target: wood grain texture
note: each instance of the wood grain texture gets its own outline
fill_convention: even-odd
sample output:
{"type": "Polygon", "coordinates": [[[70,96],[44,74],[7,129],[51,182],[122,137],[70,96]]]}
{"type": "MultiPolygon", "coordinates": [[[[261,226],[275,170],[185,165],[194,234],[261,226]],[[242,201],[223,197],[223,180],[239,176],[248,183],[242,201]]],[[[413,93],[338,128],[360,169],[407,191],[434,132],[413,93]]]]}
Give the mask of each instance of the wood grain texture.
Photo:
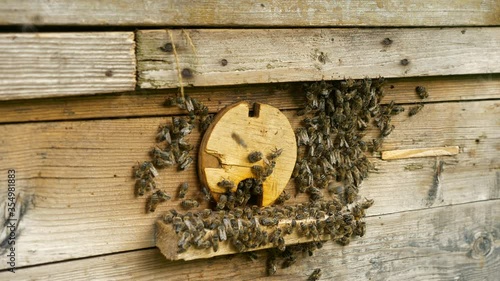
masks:
{"type": "MultiPolygon", "coordinates": [[[[172,200],[159,206],[156,213],[145,215],[145,197],[135,198],[133,189],[132,166],[138,161],[148,159],[148,151],[153,145],[157,126],[167,121],[163,118],[135,118],[83,121],[48,122],[4,125],[0,126],[0,172],[6,175],[6,170],[14,168],[17,172],[17,191],[23,194],[27,208],[19,228],[19,236],[17,242],[18,266],[24,266],[150,247],[154,246],[153,223],[166,210],[179,207],[180,200],[172,200]]],[[[491,199],[500,198],[498,179],[500,165],[498,155],[500,133],[498,121],[499,101],[474,101],[476,102],[427,104],[419,114],[410,118],[403,114],[394,117],[395,130],[386,140],[382,150],[440,146],[460,146],[462,154],[443,159],[439,185],[434,184],[438,159],[417,158],[394,161],[373,160],[377,168],[364,182],[360,194],[377,202],[368,211],[369,216],[491,199]]],[[[179,183],[186,181],[191,185],[187,197],[195,197],[199,194],[195,168],[179,173],[172,170],[161,170],[157,185],[174,195],[179,183]]],[[[284,111],[294,127],[298,126],[300,118],[295,115],[295,111],[284,111]]],[[[289,200],[290,204],[308,200],[303,195],[289,200]]],[[[195,144],[199,144],[199,134],[195,131],[189,137],[195,144]]],[[[7,193],[1,192],[0,203],[5,201],[7,193]]],[[[294,195],[293,183],[286,188],[294,195]]],[[[0,219],[5,209],[0,207],[0,219]]]]}
{"type": "MultiPolygon", "coordinates": [[[[15,274],[16,280],[67,280],[69,275],[74,280],[99,280],[103,279],[124,280],[151,280],[155,279],[184,280],[220,280],[221,276],[235,280],[305,280],[314,268],[321,268],[323,273],[321,280],[496,280],[500,263],[500,242],[498,234],[500,230],[500,200],[491,200],[484,202],[480,202],[377,216],[367,218],[368,231],[364,237],[356,239],[344,247],[328,242],[310,258],[299,257],[295,265],[287,269],[278,269],[277,274],[271,277],[265,277],[265,252],[256,252],[261,257],[254,262],[242,254],[205,260],[168,262],[157,249],[136,251],[20,269],[15,274]]],[[[0,273],[0,278],[12,278],[12,273],[4,271],[0,273]]]]}
{"type": "MultiPolygon", "coordinates": [[[[55,99],[37,99],[17,101],[0,101],[0,123],[36,121],[85,119],[116,117],[159,116],[182,114],[178,107],[166,108],[162,105],[166,97],[176,95],[178,89],[144,90],[119,94],[73,97],[62,97],[55,99]]],[[[430,94],[424,102],[460,101],[490,99],[500,99],[500,74],[484,74],[482,75],[449,76],[389,79],[386,89],[386,96],[382,102],[387,103],[393,100],[397,103],[415,103],[421,101],[415,93],[415,87],[421,85],[425,86],[430,94]]],[[[273,85],[245,85],[226,87],[192,88],[186,88],[186,93],[204,103],[212,113],[232,103],[244,100],[251,102],[264,102],[284,110],[301,108],[304,103],[304,95],[301,89],[301,83],[286,83],[273,85]]]]}
{"type": "Polygon", "coordinates": [[[137,26],[430,26],[499,25],[500,7],[496,1],[463,0],[450,2],[438,2],[431,0],[424,0],[419,2],[386,0],[370,1],[357,0],[349,1],[324,1],[303,0],[292,3],[285,1],[265,0],[256,2],[212,1],[197,0],[188,2],[172,0],[136,1],[128,0],[103,2],[98,0],[80,1],[74,3],[60,0],[52,1],[6,0],[0,9],[0,24],[7,25],[17,24],[30,25],[90,25],[107,26],[114,25],[137,26]]]}
{"type": "Polygon", "coordinates": [[[440,147],[424,148],[412,149],[390,150],[381,152],[381,160],[390,160],[410,158],[429,157],[444,156],[448,156],[455,155],[459,153],[459,146],[453,146],[451,147],[440,147]]]}
{"type": "Polygon", "coordinates": [[[401,77],[490,73],[500,72],[500,28],[468,28],[394,29],[349,29],[195,29],[173,30],[141,30],[137,32],[138,87],[143,88],[175,88],[181,86],[206,86],[304,81],[312,80],[375,77],[401,77]],[[178,65],[173,52],[166,52],[161,47],[170,42],[176,46],[178,65]],[[181,80],[178,76],[178,71],[189,69],[192,75],[181,80]],[[391,43],[384,43],[389,38],[391,43]]]}
{"type": "Polygon", "coordinates": [[[0,34],[0,75],[0,100],[18,99],[104,93],[128,91],[135,89],[135,47],[134,34],[130,32],[84,32],[80,33],[46,33],[26,34],[8,33],[0,34]]]}

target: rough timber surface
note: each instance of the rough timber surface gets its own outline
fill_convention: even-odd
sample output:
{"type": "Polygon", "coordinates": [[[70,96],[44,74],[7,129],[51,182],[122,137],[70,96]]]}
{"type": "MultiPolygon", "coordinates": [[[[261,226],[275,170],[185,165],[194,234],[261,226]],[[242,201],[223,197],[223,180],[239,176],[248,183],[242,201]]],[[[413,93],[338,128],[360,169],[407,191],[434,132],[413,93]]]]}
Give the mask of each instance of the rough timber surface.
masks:
{"type": "MultiPolygon", "coordinates": [[[[0,171],[5,174],[7,169],[16,169],[17,189],[23,196],[26,209],[18,230],[17,249],[19,267],[64,260],[146,248],[154,246],[153,224],[157,217],[167,210],[179,207],[180,200],[171,200],[159,206],[156,213],[145,214],[145,198],[135,198],[133,188],[132,167],[136,161],[148,160],[148,151],[153,145],[156,127],[166,122],[165,118],[135,118],[83,121],[48,122],[0,125],[0,171]]],[[[402,114],[394,117],[395,129],[381,149],[385,150],[458,145],[461,149],[459,155],[439,158],[421,158],[392,161],[374,160],[377,169],[364,181],[360,195],[375,199],[376,204],[367,211],[371,216],[500,198],[498,179],[500,163],[497,156],[500,133],[498,121],[499,101],[469,101],[427,104],[419,114],[412,117],[402,114]]],[[[161,170],[158,180],[159,187],[174,195],[179,183],[187,181],[190,186],[188,197],[196,197],[199,193],[195,167],[181,173],[170,170],[161,170]]],[[[293,127],[298,127],[300,118],[296,116],[294,111],[285,111],[293,127]]],[[[287,202],[291,204],[307,200],[302,195],[287,202]]],[[[199,134],[195,131],[189,138],[199,144],[199,134]]],[[[0,193],[1,202],[5,201],[7,193],[0,193]]],[[[286,188],[294,195],[293,183],[286,188]]],[[[372,224],[368,222],[368,234],[372,224]]],[[[2,263],[1,268],[5,269],[7,265],[2,263]]]]}
{"type": "MultiPolygon", "coordinates": [[[[312,272],[313,268],[322,268],[322,280],[496,280],[500,263],[500,200],[486,201],[369,217],[367,219],[368,230],[365,236],[344,247],[328,242],[311,257],[301,258],[293,267],[278,270],[275,276],[265,277],[265,252],[256,252],[261,258],[255,261],[242,254],[229,257],[217,257],[208,261],[204,260],[168,262],[157,249],[150,249],[125,253],[119,253],[98,257],[18,269],[15,275],[16,280],[67,280],[69,275],[74,280],[104,279],[125,280],[132,278],[136,280],[168,279],[175,280],[219,280],[222,275],[225,279],[240,280],[304,280],[312,272]],[[232,270],[228,270],[229,264],[232,270]]],[[[0,274],[1,278],[12,278],[12,273],[4,271],[0,274]]]]}
{"type": "MultiPolygon", "coordinates": [[[[41,99],[4,101],[0,103],[0,123],[7,123],[33,121],[63,120],[120,117],[159,116],[183,114],[177,107],[163,107],[166,96],[174,96],[178,93],[178,89],[169,89],[167,90],[153,90],[104,95],[73,97],[63,97],[56,99],[41,99]]],[[[460,101],[494,99],[500,99],[500,74],[483,74],[481,75],[447,76],[408,78],[389,79],[386,88],[386,97],[381,101],[386,104],[392,100],[400,104],[412,104],[420,101],[415,92],[415,87],[423,84],[431,95],[423,102],[460,101]]],[[[304,97],[301,83],[281,83],[274,85],[243,85],[228,87],[186,88],[186,93],[204,103],[212,114],[217,112],[224,107],[239,101],[264,102],[283,110],[296,109],[304,105],[304,97]]]]}
{"type": "Polygon", "coordinates": [[[130,32],[83,32],[81,33],[36,33],[30,34],[8,33],[0,34],[0,100],[19,99],[105,93],[128,91],[135,89],[135,47],[134,34],[130,32]]]}
{"type": "Polygon", "coordinates": [[[358,0],[347,1],[305,0],[291,2],[278,0],[248,1],[206,1],[198,0],[190,1],[162,0],[144,1],[122,0],[105,1],[93,0],[72,2],[59,0],[53,1],[6,0],[0,8],[0,25],[20,24],[25,25],[90,25],[107,26],[111,25],[142,26],[309,26],[430,26],[499,25],[500,6],[496,0],[471,0],[449,1],[422,0],[417,3],[407,0],[403,1],[385,0],[370,1],[358,0]]]}
{"type": "Polygon", "coordinates": [[[402,77],[494,73],[500,72],[500,27],[483,28],[424,28],[407,29],[385,28],[363,29],[356,28],[320,29],[189,29],[143,30],[137,31],[137,49],[138,87],[145,89],[176,88],[181,84],[185,86],[208,86],[263,83],[308,81],[372,77],[402,77]],[[180,82],[179,71],[190,68],[192,75],[185,76],[180,82]],[[169,52],[162,48],[168,42],[176,47],[169,52]]]}

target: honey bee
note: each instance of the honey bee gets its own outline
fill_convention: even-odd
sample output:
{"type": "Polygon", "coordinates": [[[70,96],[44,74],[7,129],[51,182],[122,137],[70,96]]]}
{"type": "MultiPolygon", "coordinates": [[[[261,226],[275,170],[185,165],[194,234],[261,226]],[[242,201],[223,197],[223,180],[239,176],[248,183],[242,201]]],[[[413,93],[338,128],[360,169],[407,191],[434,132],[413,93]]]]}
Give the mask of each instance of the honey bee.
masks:
{"type": "Polygon", "coordinates": [[[275,148],[267,157],[270,161],[275,160],[282,154],[283,150],[281,147],[281,149],[275,148]]]}
{"type": "Polygon", "coordinates": [[[259,179],[262,178],[264,171],[264,167],[263,167],[259,165],[254,165],[251,167],[251,171],[255,177],[259,179]]]}
{"type": "Polygon", "coordinates": [[[210,201],[212,200],[212,196],[210,192],[206,186],[204,185],[201,186],[202,196],[203,194],[202,199],[206,201],[210,201]]]}
{"type": "Polygon", "coordinates": [[[320,280],[318,279],[322,276],[321,269],[317,268],[318,269],[314,269],[314,270],[310,276],[308,277],[308,281],[315,281],[320,280]]]}
{"type": "Polygon", "coordinates": [[[428,97],[428,93],[425,87],[423,86],[417,86],[415,90],[416,90],[416,92],[421,99],[429,98],[428,97]]]}
{"type": "Polygon", "coordinates": [[[231,135],[231,136],[238,144],[244,148],[247,148],[247,145],[243,139],[238,134],[233,132],[231,135]]]}
{"type": "Polygon", "coordinates": [[[217,233],[213,233],[215,234],[212,234],[211,238],[212,248],[214,252],[217,252],[219,248],[219,235],[217,233]]]}
{"type": "Polygon", "coordinates": [[[184,198],[187,193],[188,189],[188,184],[189,183],[186,182],[182,183],[179,187],[178,198],[184,198]]]}
{"type": "Polygon", "coordinates": [[[224,179],[217,183],[218,186],[227,189],[225,190],[230,190],[234,188],[234,182],[233,182],[229,180],[224,179]]]}
{"type": "Polygon", "coordinates": [[[222,194],[219,198],[219,199],[216,206],[217,209],[220,210],[224,209],[226,205],[227,201],[227,199],[228,199],[226,195],[222,194]]]}
{"type": "Polygon", "coordinates": [[[273,256],[268,257],[267,261],[266,266],[267,275],[270,276],[275,274],[277,270],[276,258],[273,254],[273,256]]]}
{"type": "Polygon", "coordinates": [[[410,117],[416,115],[424,106],[424,104],[417,104],[419,105],[410,108],[408,116],[409,115],[410,117]]]}
{"type": "Polygon", "coordinates": [[[258,151],[254,151],[249,154],[247,158],[250,163],[254,163],[260,161],[263,157],[263,156],[262,152],[258,151]]]}
{"type": "Polygon", "coordinates": [[[171,137],[169,128],[165,125],[166,126],[160,126],[158,131],[159,131],[156,137],[156,141],[158,142],[162,142],[165,141],[169,144],[173,143],[172,142],[172,138],[171,137]]]}
{"type": "Polygon", "coordinates": [[[178,253],[181,253],[187,251],[187,249],[191,246],[190,239],[190,233],[188,232],[183,232],[178,242],[178,253]]]}
{"type": "Polygon", "coordinates": [[[195,208],[199,206],[199,205],[198,201],[189,199],[186,199],[181,202],[181,206],[186,209],[195,208]]]}
{"type": "Polygon", "coordinates": [[[193,158],[189,156],[190,157],[187,157],[184,161],[180,163],[179,168],[179,170],[185,170],[192,164],[193,160],[193,158]]]}

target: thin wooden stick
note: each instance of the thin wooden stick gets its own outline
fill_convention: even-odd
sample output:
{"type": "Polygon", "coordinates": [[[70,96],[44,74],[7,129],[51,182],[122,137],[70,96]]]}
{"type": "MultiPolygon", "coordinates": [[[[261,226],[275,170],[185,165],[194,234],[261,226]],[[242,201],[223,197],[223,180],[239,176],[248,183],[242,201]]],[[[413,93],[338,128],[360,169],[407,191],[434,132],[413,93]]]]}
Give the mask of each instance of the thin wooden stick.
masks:
{"type": "Polygon", "coordinates": [[[382,160],[389,160],[410,158],[425,157],[442,156],[446,156],[457,155],[459,152],[459,146],[451,146],[449,147],[436,147],[430,148],[408,149],[398,150],[382,151],[382,160]]]}

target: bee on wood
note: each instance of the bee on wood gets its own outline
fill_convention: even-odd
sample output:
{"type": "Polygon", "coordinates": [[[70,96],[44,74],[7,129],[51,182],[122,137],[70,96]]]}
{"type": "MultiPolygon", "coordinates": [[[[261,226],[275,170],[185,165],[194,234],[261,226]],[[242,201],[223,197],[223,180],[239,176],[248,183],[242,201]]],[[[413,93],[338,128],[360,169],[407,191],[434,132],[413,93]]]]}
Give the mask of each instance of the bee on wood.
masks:
{"type": "Polygon", "coordinates": [[[227,189],[225,190],[230,190],[234,188],[234,182],[229,180],[224,179],[217,183],[218,186],[227,189]]]}
{"type": "Polygon", "coordinates": [[[227,197],[225,194],[222,194],[219,198],[218,202],[217,203],[216,208],[217,210],[221,210],[225,208],[227,201],[228,198],[227,197]]]}
{"type": "Polygon", "coordinates": [[[178,196],[178,198],[185,198],[186,193],[187,195],[188,188],[189,186],[187,182],[182,183],[179,187],[178,196]]]}
{"type": "Polygon", "coordinates": [[[226,228],[222,224],[217,227],[218,235],[220,241],[226,241],[227,239],[226,228]]]}
{"type": "Polygon", "coordinates": [[[249,154],[247,158],[250,163],[254,163],[259,161],[262,160],[263,156],[262,152],[258,151],[254,151],[249,154]]]}
{"type": "Polygon", "coordinates": [[[290,199],[290,194],[289,194],[284,190],[275,201],[275,204],[282,204],[286,201],[290,199]]]}
{"type": "Polygon", "coordinates": [[[425,87],[423,86],[417,86],[415,90],[416,90],[416,92],[421,99],[424,99],[428,98],[428,93],[425,87]]]}
{"type": "Polygon", "coordinates": [[[182,233],[181,237],[178,242],[178,253],[182,253],[187,251],[187,249],[191,246],[190,239],[191,234],[187,231],[182,233]]]}
{"type": "Polygon", "coordinates": [[[155,212],[156,208],[158,204],[165,201],[170,200],[171,197],[168,194],[161,190],[158,190],[150,196],[148,204],[148,211],[151,212],[155,212]]]}
{"type": "Polygon", "coordinates": [[[254,165],[251,167],[251,171],[254,176],[258,179],[262,178],[264,171],[264,167],[263,167],[259,165],[254,165]]]}
{"type": "Polygon", "coordinates": [[[417,104],[419,105],[410,108],[408,116],[411,116],[409,117],[416,115],[424,106],[424,104],[417,104]]]}
{"type": "Polygon", "coordinates": [[[276,148],[266,157],[271,161],[275,160],[282,154],[283,150],[282,148],[280,149],[276,148]]]}
{"type": "Polygon", "coordinates": [[[231,136],[238,144],[244,148],[247,148],[247,145],[243,139],[238,134],[233,132],[231,135],[231,136]]]}
{"type": "Polygon", "coordinates": [[[276,273],[277,269],[276,258],[274,254],[268,254],[270,255],[267,260],[266,265],[266,271],[268,276],[274,275],[276,273]]]}
{"type": "Polygon", "coordinates": [[[134,174],[136,179],[145,178],[149,178],[158,176],[158,172],[154,166],[150,161],[145,161],[139,165],[135,169],[134,174]]]}
{"type": "Polygon", "coordinates": [[[318,269],[314,269],[314,270],[310,276],[308,277],[308,281],[315,281],[320,280],[318,279],[322,276],[321,269],[317,268],[318,269]]]}
{"type": "Polygon", "coordinates": [[[172,139],[170,133],[170,129],[167,127],[169,126],[163,125],[165,126],[160,126],[158,132],[156,136],[156,140],[157,142],[161,142],[165,141],[169,144],[173,143],[172,142],[172,139]]]}
{"type": "Polygon", "coordinates": [[[282,268],[287,268],[291,266],[296,263],[297,259],[295,255],[291,254],[285,258],[282,264],[282,268]]]}
{"type": "Polygon", "coordinates": [[[199,205],[198,201],[189,199],[186,199],[181,202],[181,206],[186,209],[195,208],[199,206],[199,205]]]}
{"type": "Polygon", "coordinates": [[[190,157],[187,157],[184,161],[180,163],[179,168],[179,170],[185,170],[192,164],[193,160],[193,158],[189,156],[190,157]]]}
{"type": "Polygon", "coordinates": [[[202,199],[206,201],[210,201],[212,200],[212,196],[210,192],[206,186],[204,185],[201,186],[202,195],[202,199]]]}
{"type": "Polygon", "coordinates": [[[366,199],[365,201],[361,203],[361,208],[366,209],[367,209],[373,205],[374,201],[373,199],[366,199]]]}
{"type": "Polygon", "coordinates": [[[219,248],[219,235],[215,233],[213,234],[212,234],[211,238],[212,248],[214,252],[217,252],[219,248]]]}

